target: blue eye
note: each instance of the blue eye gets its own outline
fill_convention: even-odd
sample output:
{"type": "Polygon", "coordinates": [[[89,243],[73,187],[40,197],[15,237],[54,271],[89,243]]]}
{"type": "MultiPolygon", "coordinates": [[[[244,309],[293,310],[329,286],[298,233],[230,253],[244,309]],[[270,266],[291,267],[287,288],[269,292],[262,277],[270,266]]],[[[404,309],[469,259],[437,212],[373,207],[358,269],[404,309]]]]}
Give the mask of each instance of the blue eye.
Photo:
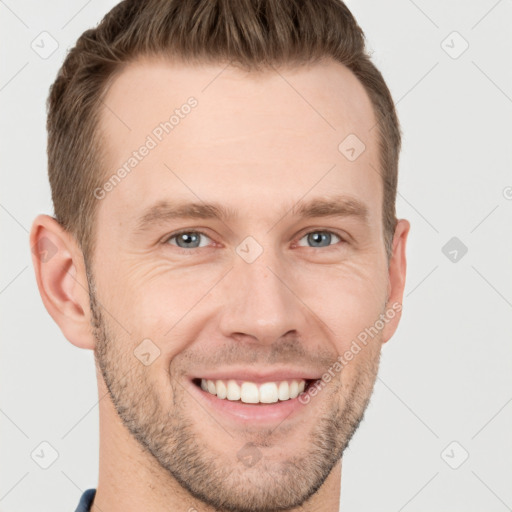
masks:
{"type": "Polygon", "coordinates": [[[196,231],[186,231],[174,235],[167,239],[167,243],[171,244],[184,249],[191,248],[193,249],[206,246],[209,244],[201,244],[201,237],[211,240],[206,235],[200,232],[196,231]],[[176,243],[172,243],[173,239],[176,243]]]}
{"type": "MultiPolygon", "coordinates": [[[[338,240],[334,240],[335,242],[343,241],[340,237],[334,233],[329,231],[312,231],[301,238],[302,241],[305,237],[307,239],[307,243],[312,245],[309,246],[314,248],[323,247],[327,247],[332,245],[333,237],[338,240]]],[[[299,245],[303,246],[302,245],[299,241],[299,245]]]]}
{"type": "MultiPolygon", "coordinates": [[[[211,239],[203,233],[198,231],[182,231],[171,236],[164,242],[170,245],[173,245],[181,249],[195,249],[209,246],[211,239]]],[[[298,245],[301,246],[308,246],[314,248],[322,248],[331,246],[344,241],[340,236],[330,231],[322,230],[318,230],[309,232],[300,239],[298,245]],[[306,240],[306,243],[301,243],[302,240],[306,240]]]]}

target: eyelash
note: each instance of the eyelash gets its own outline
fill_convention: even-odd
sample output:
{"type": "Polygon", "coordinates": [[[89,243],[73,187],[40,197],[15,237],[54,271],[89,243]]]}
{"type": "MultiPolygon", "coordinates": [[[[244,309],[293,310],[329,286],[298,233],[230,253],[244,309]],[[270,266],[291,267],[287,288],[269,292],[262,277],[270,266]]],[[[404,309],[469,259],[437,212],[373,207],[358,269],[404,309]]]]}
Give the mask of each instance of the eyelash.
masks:
{"type": "MultiPolygon", "coordinates": [[[[335,243],[325,247],[321,247],[317,249],[326,249],[334,247],[338,244],[342,244],[343,245],[348,243],[342,236],[334,231],[326,229],[314,229],[302,234],[299,240],[301,240],[308,235],[312,233],[325,233],[333,235],[339,238],[340,242],[335,243]]],[[[211,239],[207,234],[199,230],[192,230],[183,230],[176,232],[165,238],[162,242],[163,245],[170,245],[169,242],[173,239],[177,237],[182,234],[188,234],[192,233],[201,235],[207,238],[211,239]]],[[[176,245],[173,245],[174,248],[181,252],[188,253],[192,252],[193,250],[204,249],[209,247],[200,247],[189,249],[183,248],[176,245]]],[[[307,247],[311,249],[315,249],[315,247],[307,247]]]]}

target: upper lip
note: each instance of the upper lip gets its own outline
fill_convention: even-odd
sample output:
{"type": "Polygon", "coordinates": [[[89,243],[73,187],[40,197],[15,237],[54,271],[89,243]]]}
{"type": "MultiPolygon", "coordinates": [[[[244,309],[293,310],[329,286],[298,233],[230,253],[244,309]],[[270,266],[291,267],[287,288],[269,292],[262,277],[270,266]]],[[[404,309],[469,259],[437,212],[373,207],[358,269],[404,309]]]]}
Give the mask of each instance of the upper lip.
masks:
{"type": "Polygon", "coordinates": [[[210,380],[232,380],[247,381],[256,383],[273,382],[296,380],[316,380],[321,378],[322,373],[310,369],[288,368],[276,369],[271,371],[267,368],[258,370],[253,367],[249,368],[232,368],[223,370],[219,369],[213,370],[207,370],[195,374],[190,378],[200,378],[210,380]]]}

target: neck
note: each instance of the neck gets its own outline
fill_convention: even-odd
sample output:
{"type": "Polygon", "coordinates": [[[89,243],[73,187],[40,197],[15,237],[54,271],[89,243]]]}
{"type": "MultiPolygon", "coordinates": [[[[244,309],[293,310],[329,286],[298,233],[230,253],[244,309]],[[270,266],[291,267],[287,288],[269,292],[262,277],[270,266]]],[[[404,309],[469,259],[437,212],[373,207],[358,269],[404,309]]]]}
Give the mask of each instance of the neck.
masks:
{"type": "MultiPolygon", "coordinates": [[[[154,512],[163,512],[181,510],[199,510],[203,512],[219,512],[196,499],[183,489],[175,479],[162,468],[148,452],[144,450],[123,425],[111,401],[102,379],[99,377],[100,424],[99,480],[91,512],[137,512],[141,510],[150,510],[154,512]]],[[[321,488],[302,506],[288,512],[338,512],[341,481],[341,460],[333,469],[321,488]]]]}

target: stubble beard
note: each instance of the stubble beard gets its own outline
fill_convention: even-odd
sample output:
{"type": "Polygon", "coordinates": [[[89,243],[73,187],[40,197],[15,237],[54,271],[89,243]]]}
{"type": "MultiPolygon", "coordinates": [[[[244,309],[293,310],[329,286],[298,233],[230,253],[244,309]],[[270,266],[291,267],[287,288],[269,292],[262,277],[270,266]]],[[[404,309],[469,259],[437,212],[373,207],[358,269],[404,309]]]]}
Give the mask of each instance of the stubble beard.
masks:
{"type": "Polygon", "coordinates": [[[380,359],[380,350],[376,351],[362,368],[349,391],[342,387],[339,379],[320,393],[329,393],[324,412],[304,438],[301,433],[302,447],[299,452],[278,461],[263,457],[251,468],[238,461],[236,445],[241,447],[249,441],[254,448],[264,454],[268,447],[279,443],[280,436],[287,435],[285,423],[273,431],[247,432],[239,440],[239,431],[235,433],[225,452],[215,452],[201,432],[201,425],[189,413],[191,406],[197,405],[196,418],[205,412],[194,401],[177,378],[169,377],[171,390],[164,395],[171,397],[166,406],[144,366],[133,355],[133,348],[129,342],[123,344],[114,333],[113,324],[105,321],[95,296],[93,279],[89,283],[92,326],[96,342],[94,356],[113,404],[123,424],[144,450],[148,451],[164,471],[193,497],[220,511],[233,512],[267,512],[292,509],[303,505],[318,491],[342,456],[363,418],[373,390],[380,359]],[[123,346],[130,348],[122,351],[123,346]]]}

